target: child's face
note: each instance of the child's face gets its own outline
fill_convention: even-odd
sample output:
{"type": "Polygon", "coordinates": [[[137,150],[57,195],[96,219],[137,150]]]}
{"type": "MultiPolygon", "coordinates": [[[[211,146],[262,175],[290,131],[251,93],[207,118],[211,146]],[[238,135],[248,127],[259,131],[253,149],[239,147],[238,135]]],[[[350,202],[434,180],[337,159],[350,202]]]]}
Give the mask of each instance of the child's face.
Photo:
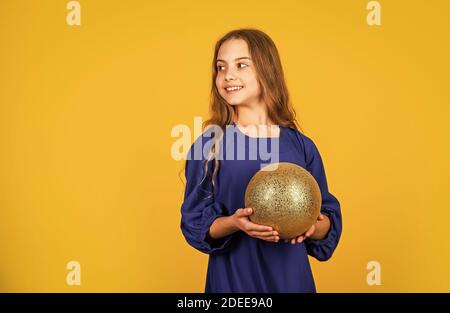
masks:
{"type": "Polygon", "coordinates": [[[241,39],[230,39],[223,43],[219,49],[216,63],[217,69],[216,86],[221,96],[231,105],[252,105],[258,102],[260,94],[260,89],[255,69],[249,53],[247,43],[241,39]],[[231,87],[239,87],[237,88],[228,89],[231,87]]]}

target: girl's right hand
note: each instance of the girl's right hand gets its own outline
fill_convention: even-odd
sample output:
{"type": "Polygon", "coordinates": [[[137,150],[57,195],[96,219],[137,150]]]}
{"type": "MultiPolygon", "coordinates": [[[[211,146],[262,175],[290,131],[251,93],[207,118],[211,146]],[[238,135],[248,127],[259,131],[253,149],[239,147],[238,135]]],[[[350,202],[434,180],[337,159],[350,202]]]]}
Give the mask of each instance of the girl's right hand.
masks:
{"type": "Polygon", "coordinates": [[[252,237],[272,242],[278,242],[279,238],[277,231],[274,231],[272,227],[256,224],[250,221],[248,217],[253,213],[253,208],[239,208],[231,217],[237,227],[248,235],[252,237]]]}

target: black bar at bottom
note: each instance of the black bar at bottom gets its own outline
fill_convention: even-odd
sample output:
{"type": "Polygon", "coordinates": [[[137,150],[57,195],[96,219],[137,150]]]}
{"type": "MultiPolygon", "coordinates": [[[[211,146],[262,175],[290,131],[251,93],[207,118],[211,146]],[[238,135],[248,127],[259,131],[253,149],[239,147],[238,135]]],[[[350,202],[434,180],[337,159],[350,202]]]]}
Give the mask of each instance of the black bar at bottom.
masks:
{"type": "Polygon", "coordinates": [[[336,311],[337,308],[355,308],[360,310],[375,309],[385,310],[387,305],[400,305],[404,308],[408,306],[426,305],[431,308],[446,307],[450,304],[450,294],[444,293],[435,294],[429,293],[361,293],[357,294],[351,293],[293,294],[268,293],[260,294],[252,293],[216,294],[194,293],[1,293],[0,298],[1,307],[10,306],[15,309],[26,306],[35,309],[39,308],[48,309],[54,308],[60,311],[95,309],[111,309],[128,310],[132,307],[139,307],[141,311],[150,312],[155,309],[182,312],[271,312],[283,310],[283,312],[304,312],[307,308],[336,311]]]}

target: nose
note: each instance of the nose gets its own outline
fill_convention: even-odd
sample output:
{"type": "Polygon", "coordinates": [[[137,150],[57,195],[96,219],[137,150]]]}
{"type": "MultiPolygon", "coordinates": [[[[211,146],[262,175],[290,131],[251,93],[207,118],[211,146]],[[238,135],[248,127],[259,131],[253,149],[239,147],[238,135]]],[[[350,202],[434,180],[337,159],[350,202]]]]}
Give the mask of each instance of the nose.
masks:
{"type": "Polygon", "coordinates": [[[235,80],[235,76],[232,70],[230,68],[225,74],[225,79],[226,81],[235,80]]]}

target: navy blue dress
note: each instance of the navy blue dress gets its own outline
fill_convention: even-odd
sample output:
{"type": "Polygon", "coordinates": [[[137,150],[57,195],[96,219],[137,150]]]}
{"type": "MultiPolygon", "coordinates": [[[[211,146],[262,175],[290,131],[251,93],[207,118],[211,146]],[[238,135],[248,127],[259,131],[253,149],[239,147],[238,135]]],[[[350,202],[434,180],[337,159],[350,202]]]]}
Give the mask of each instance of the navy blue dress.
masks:
{"type": "Polygon", "coordinates": [[[209,255],[205,292],[316,292],[314,281],[308,257],[310,255],[320,261],[328,260],[337,246],[341,234],[342,222],[339,202],[328,190],[324,167],[319,151],[311,139],[294,129],[280,126],[280,137],[270,139],[250,137],[245,134],[234,124],[227,126],[220,144],[222,153],[218,172],[215,178],[213,187],[210,174],[214,168],[214,161],[208,163],[208,175],[203,180],[205,159],[202,153],[198,154],[199,148],[209,150],[208,145],[212,144],[210,133],[204,132],[193,144],[188,154],[185,173],[186,179],[186,186],[183,203],[181,207],[181,230],[187,242],[196,249],[209,255]],[[324,240],[305,239],[301,244],[292,245],[281,240],[277,243],[254,238],[241,231],[216,240],[211,240],[207,233],[214,220],[219,217],[232,215],[238,208],[244,208],[244,195],[248,183],[255,173],[263,166],[274,162],[289,162],[294,163],[308,170],[314,177],[320,186],[322,197],[321,212],[330,218],[331,228],[324,240]],[[250,156],[250,151],[256,146],[257,150],[272,151],[279,150],[278,157],[269,159],[262,153],[250,156]],[[245,157],[238,157],[238,143],[245,144],[245,157]]]}

